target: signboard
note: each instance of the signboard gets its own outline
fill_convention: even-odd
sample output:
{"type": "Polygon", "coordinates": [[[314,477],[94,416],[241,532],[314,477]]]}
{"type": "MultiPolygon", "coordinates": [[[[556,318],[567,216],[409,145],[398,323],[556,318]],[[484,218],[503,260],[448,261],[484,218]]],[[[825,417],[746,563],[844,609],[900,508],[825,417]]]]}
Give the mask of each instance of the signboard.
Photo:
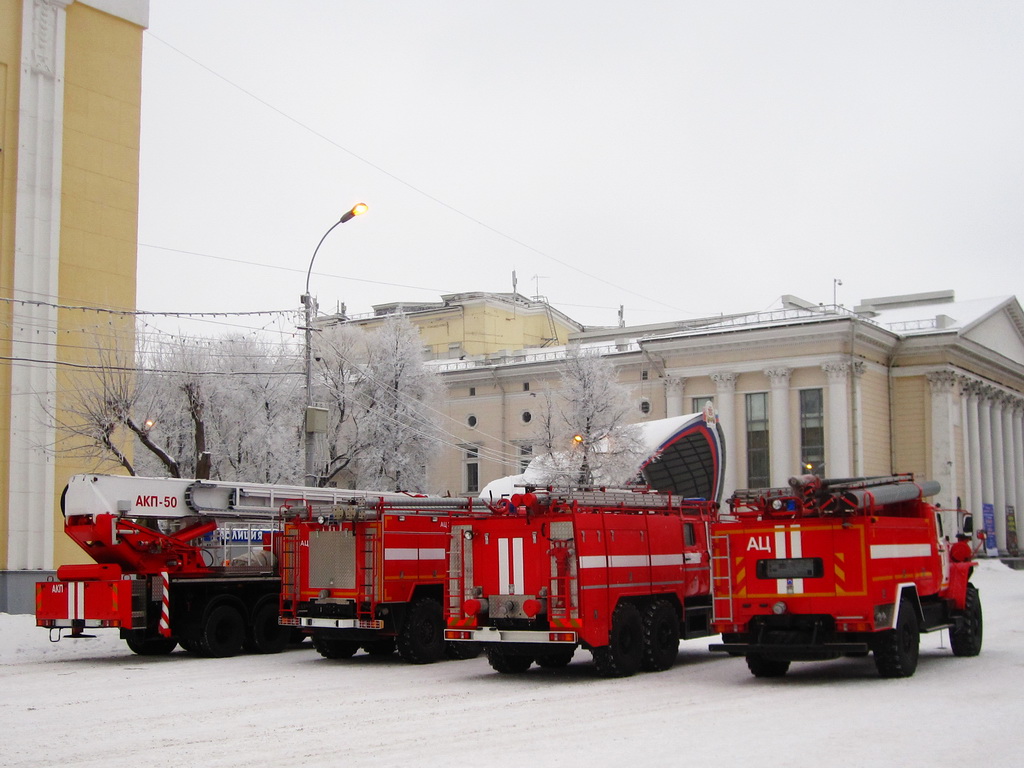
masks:
{"type": "Polygon", "coordinates": [[[995,512],[993,504],[983,504],[983,518],[984,530],[986,535],[985,544],[986,553],[991,556],[998,556],[998,551],[995,524],[995,512]]]}

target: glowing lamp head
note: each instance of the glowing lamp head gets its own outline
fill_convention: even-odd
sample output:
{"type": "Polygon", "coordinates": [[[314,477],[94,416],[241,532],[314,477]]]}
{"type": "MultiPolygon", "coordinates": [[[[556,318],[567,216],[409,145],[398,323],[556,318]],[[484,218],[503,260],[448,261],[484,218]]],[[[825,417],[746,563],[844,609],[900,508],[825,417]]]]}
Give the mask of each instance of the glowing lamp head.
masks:
{"type": "Polygon", "coordinates": [[[366,203],[358,203],[341,216],[341,223],[345,223],[355,217],[363,214],[369,209],[366,203]]]}

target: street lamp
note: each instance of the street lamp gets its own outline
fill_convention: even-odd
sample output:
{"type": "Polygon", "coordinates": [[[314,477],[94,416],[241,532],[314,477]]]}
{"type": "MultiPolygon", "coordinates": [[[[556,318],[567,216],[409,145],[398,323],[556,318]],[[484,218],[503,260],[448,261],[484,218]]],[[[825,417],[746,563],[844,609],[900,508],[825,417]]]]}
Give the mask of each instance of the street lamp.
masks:
{"type": "Polygon", "coordinates": [[[366,212],[369,207],[364,203],[357,203],[340,217],[324,234],[314,250],[307,272],[305,292],[301,298],[305,312],[305,357],[306,403],[303,424],[305,435],[305,485],[315,487],[317,478],[314,469],[314,434],[326,431],[326,425],[317,424],[318,417],[323,411],[313,407],[312,371],[313,367],[312,342],[312,329],[314,306],[309,287],[312,267],[320,247],[329,234],[338,226],[366,212]]]}

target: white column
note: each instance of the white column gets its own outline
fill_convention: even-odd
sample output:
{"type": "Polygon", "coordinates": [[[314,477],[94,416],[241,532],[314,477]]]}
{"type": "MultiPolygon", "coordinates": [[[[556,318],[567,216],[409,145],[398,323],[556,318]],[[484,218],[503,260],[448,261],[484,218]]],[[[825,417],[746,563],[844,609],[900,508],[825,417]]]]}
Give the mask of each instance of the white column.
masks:
{"type": "MultiPolygon", "coordinates": [[[[1002,401],[1002,436],[1004,505],[1001,513],[1004,526],[1008,531],[1010,527],[1009,520],[1010,515],[1015,513],[1018,505],[1017,486],[1015,476],[1013,420],[1014,414],[1014,399],[1008,394],[1004,394],[1002,401]]],[[[1002,547],[1008,550],[1009,537],[1005,535],[1002,547]]]]}
{"type": "Polygon", "coordinates": [[[939,482],[942,490],[935,500],[944,507],[954,507],[957,494],[954,467],[953,413],[955,388],[957,381],[956,375],[949,371],[940,371],[927,374],[930,390],[931,436],[929,478],[939,482]]]}
{"type": "Polygon", "coordinates": [[[716,404],[719,420],[725,439],[725,449],[726,453],[725,466],[723,477],[723,499],[728,498],[737,488],[738,467],[743,463],[738,451],[738,443],[737,436],[739,431],[735,405],[735,387],[737,374],[730,372],[721,372],[710,375],[716,386],[716,404]]]}
{"type": "Polygon", "coordinates": [[[849,477],[852,473],[851,461],[850,440],[851,431],[848,387],[849,363],[827,363],[821,366],[826,373],[828,381],[827,393],[828,397],[826,430],[827,436],[827,446],[825,462],[828,477],[849,477]]]}
{"type": "Polygon", "coordinates": [[[683,415],[688,412],[684,409],[684,398],[686,381],[686,377],[669,377],[665,379],[666,397],[666,414],[669,418],[683,415]]]}
{"type": "Polygon", "coordinates": [[[1003,407],[1004,397],[1001,392],[994,392],[992,399],[991,418],[993,481],[993,493],[997,541],[1000,552],[1006,550],[1006,516],[1005,512],[1006,498],[1005,447],[1003,432],[1003,407]]]}
{"type": "Polygon", "coordinates": [[[1022,520],[1020,507],[1024,502],[1024,402],[1019,398],[1015,398],[1012,413],[1013,469],[1011,475],[1015,482],[1015,497],[1016,501],[1014,522],[1018,540],[1018,552],[1021,538],[1021,528],[1016,524],[1022,520]]]}
{"type": "Polygon", "coordinates": [[[50,305],[12,302],[12,357],[39,362],[11,367],[10,463],[8,489],[8,569],[15,570],[52,568],[53,564],[54,514],[54,462],[49,450],[54,445],[56,330],[59,269],[66,7],[72,0],[25,0],[22,4],[21,70],[17,154],[17,188],[14,224],[13,298],[50,305]]]}
{"type": "Polygon", "coordinates": [[[982,469],[980,439],[980,417],[979,388],[977,382],[970,380],[965,380],[966,406],[966,422],[965,451],[967,455],[967,497],[965,501],[966,509],[977,515],[981,515],[982,494],[982,469]]]}
{"type": "Polygon", "coordinates": [[[792,369],[788,368],[765,369],[764,374],[770,379],[770,413],[769,418],[770,440],[771,484],[776,487],[787,487],[789,478],[798,473],[798,462],[791,456],[791,430],[793,426],[790,412],[789,389],[790,376],[792,369]]]}
{"type": "MultiPolygon", "coordinates": [[[[994,480],[992,455],[991,402],[990,398],[992,391],[988,386],[981,386],[979,393],[979,445],[981,453],[981,504],[976,512],[981,518],[975,520],[975,530],[984,530],[983,507],[988,504],[994,508],[994,480]]],[[[990,548],[986,543],[986,549],[990,548]]]]}

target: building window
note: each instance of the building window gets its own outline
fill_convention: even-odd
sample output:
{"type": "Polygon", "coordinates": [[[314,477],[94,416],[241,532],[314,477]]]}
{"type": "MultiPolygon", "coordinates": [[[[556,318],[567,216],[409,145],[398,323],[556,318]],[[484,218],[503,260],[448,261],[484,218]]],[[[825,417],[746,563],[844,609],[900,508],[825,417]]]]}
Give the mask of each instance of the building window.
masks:
{"type": "Polygon", "coordinates": [[[650,413],[651,409],[651,405],[649,401],[645,399],[646,400],[641,400],[640,405],[640,411],[645,415],[650,413]]]}
{"type": "Polygon", "coordinates": [[[692,397],[692,413],[701,413],[708,402],[714,405],[714,396],[710,395],[705,396],[692,397]]]}
{"type": "Polygon", "coordinates": [[[521,415],[522,422],[525,424],[532,422],[532,413],[529,411],[524,411],[521,415]]]}
{"type": "Polygon", "coordinates": [[[799,392],[800,400],[800,423],[801,457],[802,471],[807,473],[821,475],[825,472],[824,438],[823,395],[823,389],[806,389],[799,392]]]}
{"type": "Polygon", "coordinates": [[[476,388],[474,387],[470,387],[469,390],[469,396],[471,397],[476,396],[476,388]]]}
{"type": "Polygon", "coordinates": [[[647,369],[642,369],[641,372],[641,380],[646,382],[649,378],[649,373],[647,369]]]}
{"type": "Polygon", "coordinates": [[[519,448],[519,465],[520,473],[524,473],[533,457],[533,449],[532,445],[521,445],[519,448]]]}
{"type": "Polygon", "coordinates": [[[747,483],[750,488],[761,488],[770,486],[769,424],[768,419],[768,393],[752,393],[746,395],[747,483]]]}
{"type": "Polygon", "coordinates": [[[524,382],[523,385],[523,391],[526,392],[530,391],[530,383],[528,382],[524,382]]]}
{"type": "Polygon", "coordinates": [[[476,415],[469,415],[467,418],[467,425],[471,428],[476,428],[478,421],[476,415]]]}
{"type": "Polygon", "coordinates": [[[479,475],[479,446],[465,446],[464,463],[465,493],[476,493],[480,490],[479,475]]]}

